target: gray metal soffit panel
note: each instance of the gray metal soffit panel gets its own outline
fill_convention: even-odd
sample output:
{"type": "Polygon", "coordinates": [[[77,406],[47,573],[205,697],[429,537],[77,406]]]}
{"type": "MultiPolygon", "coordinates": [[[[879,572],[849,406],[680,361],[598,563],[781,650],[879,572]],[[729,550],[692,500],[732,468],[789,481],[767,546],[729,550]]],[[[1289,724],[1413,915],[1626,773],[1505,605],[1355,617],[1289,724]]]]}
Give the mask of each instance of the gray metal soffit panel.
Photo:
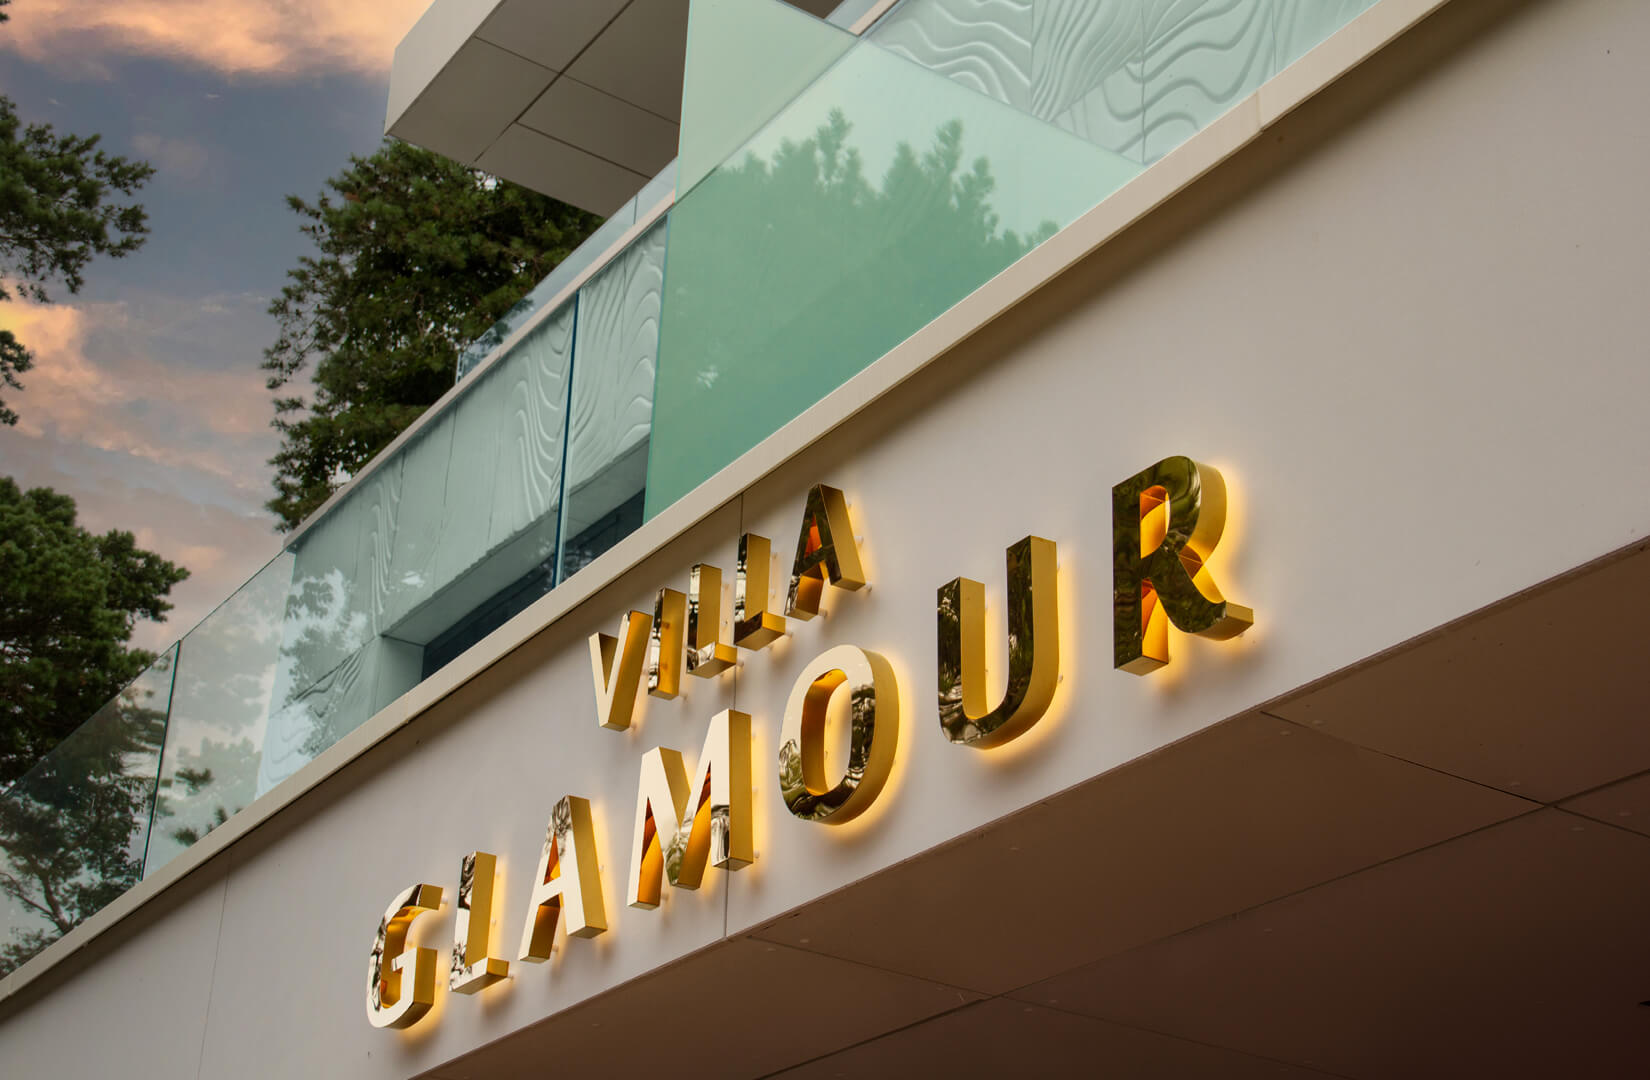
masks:
{"type": "MultiPolygon", "coordinates": [[[[397,46],[391,72],[385,132],[598,214],[611,215],[677,153],[689,0],[436,0],[397,46]]],[[[819,16],[834,6],[834,0],[788,0],[797,7],[819,16]]]]}

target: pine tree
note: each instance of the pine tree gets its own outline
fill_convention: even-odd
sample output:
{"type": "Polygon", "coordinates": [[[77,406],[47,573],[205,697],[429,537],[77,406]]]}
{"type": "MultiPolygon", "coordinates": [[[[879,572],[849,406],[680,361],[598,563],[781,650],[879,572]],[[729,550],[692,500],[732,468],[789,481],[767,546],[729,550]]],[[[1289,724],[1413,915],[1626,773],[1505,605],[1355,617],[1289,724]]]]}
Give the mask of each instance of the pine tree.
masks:
{"type": "MultiPolygon", "coordinates": [[[[133,194],[154,174],[150,165],[98,150],[100,136],[58,135],[49,124],[22,124],[10,99],[0,95],[0,302],[13,299],[5,281],[15,281],[21,294],[43,304],[50,300],[46,286],[56,281],[75,294],[83,287],[85,266],[97,255],[119,258],[136,251],[147,237],[147,218],[142,206],[118,200],[133,194]]],[[[18,376],[33,367],[33,356],[12,331],[0,327],[0,385],[12,391],[24,388],[18,376]]],[[[0,399],[0,425],[15,425],[19,416],[0,399]]],[[[0,9],[0,24],[8,20],[8,14],[0,9]]],[[[0,0],[3,9],[11,0],[0,0]]]]}
{"type": "Polygon", "coordinates": [[[162,619],[171,606],[164,598],[189,572],[137,546],[131,533],[116,530],[97,536],[77,524],[74,499],[43,487],[23,492],[12,478],[0,476],[0,787],[11,782],[124,688],[155,659],[152,653],[127,646],[137,619],[162,619]]]}
{"type": "Polygon", "coordinates": [[[274,423],[284,442],[274,459],[276,496],[267,504],[285,530],[294,527],[452,386],[459,351],[488,330],[601,223],[591,214],[405,143],[389,140],[369,157],[355,157],[313,204],[295,196],[287,198],[318,253],[302,258],[269,312],[280,322],[280,336],[264,355],[269,389],[279,392],[274,423]],[[312,370],[310,387],[299,380],[312,370]]]}

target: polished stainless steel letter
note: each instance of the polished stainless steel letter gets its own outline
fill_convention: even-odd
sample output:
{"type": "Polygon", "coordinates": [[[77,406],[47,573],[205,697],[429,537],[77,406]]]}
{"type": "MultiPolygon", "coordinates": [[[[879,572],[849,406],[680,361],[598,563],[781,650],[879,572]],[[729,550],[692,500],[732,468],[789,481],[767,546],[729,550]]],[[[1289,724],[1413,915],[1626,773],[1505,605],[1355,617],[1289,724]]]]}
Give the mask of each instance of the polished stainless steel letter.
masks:
{"type": "Polygon", "coordinates": [[[633,907],[656,908],[660,902],[664,877],[675,887],[696,890],[700,885],[707,865],[737,870],[754,861],[751,801],[751,717],[735,710],[725,710],[712,718],[700,758],[698,781],[690,786],[682,755],[673,749],[659,747],[644,755],[641,768],[626,901],[633,907]]]}
{"type": "Polygon", "coordinates": [[[684,655],[684,624],[686,620],[686,599],[681,592],[667,587],[659,590],[654,611],[650,641],[647,683],[649,695],[673,700],[680,693],[680,681],[684,655]]]}
{"type": "Polygon", "coordinates": [[[840,490],[826,485],[817,485],[809,491],[790,579],[785,615],[807,621],[818,615],[825,583],[854,592],[866,584],[855,537],[849,517],[845,498],[840,490]]]}
{"type": "Polygon", "coordinates": [[[771,561],[771,548],[768,539],[748,532],[739,540],[734,603],[734,641],[736,646],[749,650],[762,649],[786,633],[786,621],[784,617],[768,610],[771,561]]]}
{"type": "Polygon", "coordinates": [[[522,961],[541,963],[551,956],[560,915],[565,911],[567,935],[589,938],[604,932],[607,928],[590,803],[584,798],[568,796],[554,806],[529,900],[519,953],[522,961]]]}
{"type": "Polygon", "coordinates": [[[735,646],[721,640],[722,576],[720,568],[706,564],[696,564],[690,571],[686,622],[687,630],[686,669],[690,674],[703,678],[716,676],[730,667],[737,661],[735,646]]]}
{"type": "Polygon", "coordinates": [[[1007,549],[1007,601],[1008,669],[1004,699],[993,709],[986,706],[985,678],[984,585],[961,577],[938,589],[938,701],[941,727],[950,741],[983,748],[1004,744],[1032,726],[1050,705],[1059,677],[1059,644],[1056,545],[1051,541],[1030,535],[1007,549]]]}
{"type": "Polygon", "coordinates": [[[1227,492],[1219,470],[1179,456],[1165,459],[1113,488],[1114,626],[1115,668],[1144,675],[1169,663],[1168,623],[1185,632],[1223,640],[1241,634],[1254,623],[1253,610],[1225,600],[1205,565],[1224,531],[1227,492]]]}
{"type": "Polygon", "coordinates": [[[782,723],[779,769],[781,795],[790,813],[802,819],[840,825],[864,812],[875,800],[891,772],[899,737],[898,689],[892,668],[880,654],[848,645],[831,648],[806,667],[788,699],[782,723]],[[846,692],[850,735],[849,757],[842,778],[833,784],[827,779],[825,757],[826,716],[832,699],[839,691],[846,692]]]}
{"type": "Polygon", "coordinates": [[[493,897],[497,877],[495,855],[478,851],[465,856],[462,861],[455,910],[455,929],[449,981],[449,988],[458,993],[472,994],[505,978],[509,970],[508,961],[490,956],[493,897]]]}
{"type": "Polygon", "coordinates": [[[367,1017],[374,1027],[408,1028],[427,1013],[433,1004],[438,962],[437,949],[418,947],[413,951],[411,971],[406,963],[406,938],[412,923],[419,915],[439,909],[442,892],[440,887],[419,883],[405,890],[393,899],[381,918],[369,959],[369,980],[366,996],[367,1017]]]}
{"type": "Polygon", "coordinates": [[[627,729],[631,722],[650,641],[651,615],[632,610],[625,618],[621,631],[622,640],[600,633],[591,635],[589,643],[599,724],[603,727],[618,730],[627,729]]]}

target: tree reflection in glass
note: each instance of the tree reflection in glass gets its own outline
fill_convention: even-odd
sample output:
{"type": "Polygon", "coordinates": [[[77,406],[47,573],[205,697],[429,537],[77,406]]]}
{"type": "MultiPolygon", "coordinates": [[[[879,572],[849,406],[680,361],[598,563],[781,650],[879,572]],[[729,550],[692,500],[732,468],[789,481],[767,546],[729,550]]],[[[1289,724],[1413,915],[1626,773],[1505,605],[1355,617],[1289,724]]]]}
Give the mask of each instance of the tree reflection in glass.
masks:
{"type": "Polygon", "coordinates": [[[0,976],[10,972],[133,886],[140,878],[166,722],[175,652],[167,652],[115,699],[53,750],[0,797],[0,896],[5,897],[7,940],[0,942],[0,976]]]}

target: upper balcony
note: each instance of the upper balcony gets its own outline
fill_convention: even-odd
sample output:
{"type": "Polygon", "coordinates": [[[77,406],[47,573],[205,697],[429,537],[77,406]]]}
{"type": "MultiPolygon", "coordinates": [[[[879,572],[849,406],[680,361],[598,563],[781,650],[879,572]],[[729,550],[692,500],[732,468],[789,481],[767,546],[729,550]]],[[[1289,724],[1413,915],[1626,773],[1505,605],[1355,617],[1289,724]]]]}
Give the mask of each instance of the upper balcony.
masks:
{"type": "Polygon", "coordinates": [[[906,0],[898,5],[850,0],[828,18],[773,0],[602,0],[553,6],[518,0],[437,0],[396,51],[388,130],[611,219],[461,359],[454,388],[290,536],[283,551],[0,799],[5,943],[3,974],[285,782],[310,761],[954,305],[1122,187],[1369,6],[1374,0],[1152,2],[906,0]]]}

